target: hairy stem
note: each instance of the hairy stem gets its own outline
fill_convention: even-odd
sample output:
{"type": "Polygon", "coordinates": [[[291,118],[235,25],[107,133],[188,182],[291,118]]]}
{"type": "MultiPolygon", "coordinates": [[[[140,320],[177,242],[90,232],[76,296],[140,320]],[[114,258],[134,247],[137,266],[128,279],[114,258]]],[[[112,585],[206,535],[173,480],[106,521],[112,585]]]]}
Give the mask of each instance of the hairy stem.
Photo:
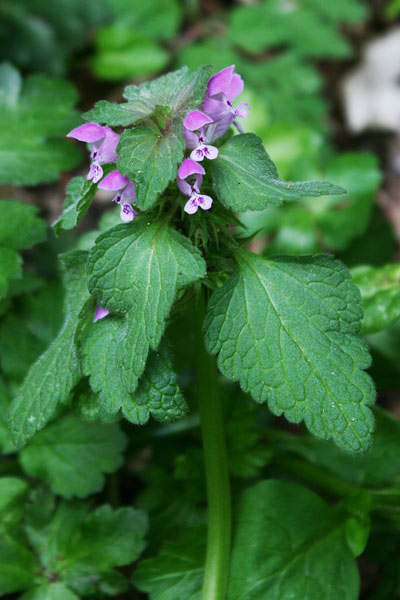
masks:
{"type": "Polygon", "coordinates": [[[230,555],[231,521],[230,486],[222,408],[218,392],[218,377],[216,361],[205,349],[202,328],[206,310],[206,289],[199,289],[197,296],[196,324],[195,331],[198,399],[203,445],[207,487],[208,509],[208,524],[207,545],[202,600],[224,600],[226,596],[230,555]]]}

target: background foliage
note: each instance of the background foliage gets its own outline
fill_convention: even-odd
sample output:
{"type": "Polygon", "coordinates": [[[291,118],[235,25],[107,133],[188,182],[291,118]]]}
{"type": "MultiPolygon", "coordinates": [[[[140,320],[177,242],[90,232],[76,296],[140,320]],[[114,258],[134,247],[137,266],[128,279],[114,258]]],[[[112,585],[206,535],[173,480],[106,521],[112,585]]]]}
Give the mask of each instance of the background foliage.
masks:
{"type": "MultiPolygon", "coordinates": [[[[77,232],[69,231],[83,219],[96,191],[86,180],[80,149],[64,139],[67,132],[81,123],[80,110],[90,110],[99,98],[121,102],[122,84],[137,84],[183,64],[192,70],[207,62],[219,69],[234,62],[246,83],[245,100],[252,106],[246,128],[260,136],[282,179],[330,181],[347,189],[349,194],[314,197],[315,189],[291,190],[291,202],[262,209],[256,194],[246,197],[249,211],[239,215],[252,237],[250,247],[262,256],[332,252],[350,267],[354,283],[360,288],[364,313],[360,329],[373,355],[371,371],[377,387],[376,428],[372,447],[362,456],[347,455],[331,442],[312,437],[301,425],[289,425],[277,416],[286,407],[251,404],[238,385],[222,380],[229,463],[234,499],[234,539],[228,600],[264,600],[266,592],[279,598],[392,600],[399,597],[400,426],[399,422],[400,274],[398,263],[398,225],[382,207],[380,188],[391,197],[390,135],[374,132],[352,137],[346,129],[339,104],[339,79],[356,61],[362,43],[387,28],[399,12],[398,1],[386,5],[358,0],[263,0],[257,3],[102,0],[5,0],[0,3],[0,357],[0,595],[23,600],[71,600],[102,597],[199,600],[202,580],[206,516],[203,460],[194,394],[194,361],[190,309],[179,300],[172,319],[164,321],[178,289],[204,275],[204,265],[196,248],[183,246],[176,232],[166,231],[154,244],[154,256],[161,261],[170,252],[176,259],[176,289],[157,288],[162,315],[145,334],[153,340],[147,347],[138,333],[136,360],[128,376],[137,381],[151,353],[136,395],[134,411],[125,401],[126,381],[112,381],[121,388],[117,403],[106,387],[124,356],[109,356],[108,372],[101,371],[94,348],[107,336],[123,336],[130,319],[110,318],[88,333],[90,344],[83,348],[83,378],[73,344],[83,316],[90,309],[84,260],[96,237],[100,260],[112,261],[109,229],[120,221],[99,194],[77,232]],[[36,389],[28,406],[19,401],[26,389],[36,389]],[[166,342],[157,355],[154,351],[165,327],[166,342]],[[9,410],[14,424],[11,432],[8,422],[9,410]],[[178,272],[184,263],[186,280],[178,272]],[[97,393],[105,400],[100,410],[97,393]],[[149,389],[157,390],[149,403],[149,389]]],[[[145,152],[154,142],[138,128],[124,135],[120,169],[135,178],[146,167],[145,152]],[[132,137],[141,136],[139,153],[130,174],[132,137]]],[[[237,137],[225,144],[214,173],[224,205],[235,210],[237,199],[224,189],[231,159],[237,160],[237,137]]],[[[165,164],[154,184],[138,202],[148,208],[167,185],[175,165],[165,164]]],[[[146,261],[153,234],[146,228],[129,241],[146,261]]],[[[245,134],[252,158],[268,165],[270,160],[252,134],[245,134]]],[[[231,379],[238,378],[225,353],[221,342],[220,368],[231,379]]],[[[337,262],[326,259],[336,278],[329,295],[344,282],[337,262]]],[[[126,293],[120,297],[124,310],[134,311],[140,301],[126,293]]],[[[208,323],[207,344],[215,352],[217,323],[208,323]]],[[[177,164],[183,151],[171,133],[171,151],[177,164]]],[[[225,283],[234,300],[235,317],[240,313],[241,297],[225,283]]],[[[285,268],[284,259],[270,267],[277,281],[285,268]]],[[[90,290],[103,289],[93,272],[88,272],[90,290]]],[[[247,154],[242,152],[242,167],[251,180],[247,154]]],[[[274,194],[267,179],[261,197],[274,194]]],[[[183,115],[190,104],[169,107],[183,115]]],[[[250,371],[248,387],[255,387],[256,375],[250,371]]],[[[137,287],[145,290],[148,282],[137,280],[137,287]]],[[[243,286],[249,275],[243,266],[243,286]]],[[[107,111],[107,103],[93,109],[107,111]]]]}

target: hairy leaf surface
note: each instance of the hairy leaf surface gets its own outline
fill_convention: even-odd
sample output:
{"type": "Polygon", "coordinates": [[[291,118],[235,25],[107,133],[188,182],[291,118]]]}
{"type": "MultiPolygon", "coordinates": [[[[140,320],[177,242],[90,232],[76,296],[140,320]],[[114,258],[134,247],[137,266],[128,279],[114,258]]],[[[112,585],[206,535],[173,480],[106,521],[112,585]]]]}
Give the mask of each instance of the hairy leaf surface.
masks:
{"type": "Polygon", "coordinates": [[[72,179],[67,186],[67,194],[64,203],[63,212],[53,224],[56,234],[60,234],[62,231],[72,229],[83,219],[96,193],[97,187],[91,180],[89,181],[83,177],[79,176],[72,179]]]}
{"type": "Polygon", "coordinates": [[[362,314],[358,289],[350,283],[350,276],[344,265],[327,255],[267,260],[247,252],[240,254],[238,271],[212,296],[205,324],[207,347],[212,354],[219,353],[218,364],[224,375],[236,381],[259,402],[268,401],[269,408],[276,415],[284,414],[289,421],[297,423],[303,420],[312,433],[326,439],[331,438],[340,446],[349,452],[363,452],[369,447],[373,425],[373,416],[368,406],[374,402],[375,393],[371,379],[362,369],[369,367],[370,359],[365,343],[355,335],[359,331],[362,314]]]}
{"type": "Polygon", "coordinates": [[[227,207],[237,211],[254,210],[262,210],[270,204],[280,204],[286,201],[294,201],[306,196],[316,196],[345,193],[343,189],[327,182],[285,182],[279,179],[279,175],[276,167],[265,150],[261,138],[251,133],[235,135],[220,148],[218,158],[212,161],[212,170],[214,185],[218,199],[227,207]]]}
{"type": "Polygon", "coordinates": [[[139,86],[131,85],[125,88],[124,96],[128,102],[119,104],[103,101],[98,102],[93,109],[85,114],[86,119],[113,126],[126,126],[145,119],[156,113],[158,106],[168,107],[168,113],[172,119],[183,116],[188,112],[199,106],[203,101],[208,81],[213,68],[209,66],[203,66],[191,74],[186,66],[178,70],[159,77],[153,81],[144,83],[139,86]]]}
{"type": "Polygon", "coordinates": [[[66,289],[65,304],[65,321],[57,336],[47,349],[32,366],[11,405],[10,412],[10,423],[13,440],[17,446],[21,446],[49,421],[60,403],[66,403],[71,390],[81,377],[81,369],[75,346],[74,338],[79,323],[78,316],[89,296],[85,274],[85,267],[88,253],[79,251],[74,251],[63,255],[64,283],[66,289]]]}
{"type": "Polygon", "coordinates": [[[119,157],[117,165],[120,172],[136,182],[135,194],[137,206],[145,210],[149,208],[156,202],[158,194],[162,192],[176,175],[178,163],[183,159],[184,144],[183,135],[173,130],[165,134],[145,126],[139,126],[123,132],[118,147],[119,157]]]}

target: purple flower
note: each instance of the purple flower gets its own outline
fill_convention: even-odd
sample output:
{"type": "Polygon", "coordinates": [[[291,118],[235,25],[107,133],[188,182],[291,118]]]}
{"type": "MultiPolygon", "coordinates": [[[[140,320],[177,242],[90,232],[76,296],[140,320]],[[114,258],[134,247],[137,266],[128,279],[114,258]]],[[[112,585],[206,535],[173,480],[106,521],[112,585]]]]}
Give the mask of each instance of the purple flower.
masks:
{"type": "Polygon", "coordinates": [[[98,187],[102,189],[109,190],[117,192],[112,201],[121,205],[120,216],[123,221],[128,222],[132,221],[138,213],[132,208],[131,204],[136,202],[135,191],[135,183],[130,181],[128,177],[122,175],[118,170],[114,170],[105,177],[100,183],[98,187]]]}
{"type": "Polygon", "coordinates": [[[193,150],[189,157],[195,161],[202,161],[205,157],[211,160],[216,158],[218,155],[218,150],[215,146],[207,145],[207,138],[205,126],[210,124],[214,121],[209,116],[202,112],[197,110],[193,110],[187,114],[183,122],[184,128],[184,133],[187,146],[193,150]],[[198,134],[193,132],[198,131],[198,134]]]}
{"type": "Polygon", "coordinates": [[[116,152],[116,148],[119,142],[119,135],[112,131],[109,127],[100,125],[96,123],[88,123],[75,128],[67,134],[67,136],[91,144],[91,150],[90,157],[92,160],[89,172],[87,176],[88,180],[92,179],[95,184],[103,177],[103,170],[100,164],[105,164],[115,162],[118,157],[116,152]]]}
{"type": "Polygon", "coordinates": [[[95,322],[105,317],[109,314],[109,310],[106,308],[104,308],[99,305],[97,305],[94,317],[93,322],[95,322]]]}
{"type": "Polygon", "coordinates": [[[201,194],[200,189],[202,181],[202,177],[205,173],[204,168],[197,162],[190,158],[183,161],[178,170],[177,183],[182,193],[190,197],[186,204],[185,203],[184,211],[189,214],[194,214],[200,206],[204,211],[210,209],[213,202],[212,198],[209,196],[201,194]],[[192,184],[186,181],[187,177],[195,176],[192,184]]]}
{"type": "Polygon", "coordinates": [[[248,115],[248,103],[240,103],[235,109],[232,104],[236,98],[243,90],[244,85],[242,79],[239,74],[234,73],[235,65],[232,65],[220,71],[211,78],[208,83],[206,95],[202,107],[203,111],[213,120],[213,124],[208,127],[208,139],[212,141],[223,135],[229,128],[232,122],[242,131],[242,129],[236,119],[239,117],[245,119],[248,115]]]}

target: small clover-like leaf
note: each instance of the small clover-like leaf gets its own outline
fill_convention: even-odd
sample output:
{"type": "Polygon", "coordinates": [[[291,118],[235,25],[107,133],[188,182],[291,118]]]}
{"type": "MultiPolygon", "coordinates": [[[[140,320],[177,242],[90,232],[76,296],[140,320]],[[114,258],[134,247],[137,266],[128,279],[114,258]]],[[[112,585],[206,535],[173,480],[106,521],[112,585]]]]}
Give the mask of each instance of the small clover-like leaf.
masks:
{"type": "Polygon", "coordinates": [[[21,464],[28,475],[40,478],[47,482],[55,493],[67,498],[72,496],[85,497],[102,489],[104,482],[104,474],[114,472],[122,463],[122,452],[126,444],[126,439],[117,424],[94,424],[82,422],[73,415],[67,415],[48,425],[44,430],[39,432],[34,438],[22,451],[20,455],[21,464]]]}
{"type": "Polygon", "coordinates": [[[220,288],[213,293],[205,323],[207,347],[212,354],[219,353],[218,364],[224,375],[236,381],[259,402],[267,401],[270,409],[276,415],[284,414],[289,421],[297,423],[303,420],[312,433],[326,439],[331,438],[344,449],[351,452],[364,452],[370,444],[373,427],[373,416],[368,406],[374,402],[375,393],[371,378],[362,370],[369,366],[370,358],[366,345],[358,336],[362,314],[358,289],[350,282],[350,276],[345,266],[328,255],[268,260],[244,251],[239,257],[239,270],[220,288]]]}
{"type": "Polygon", "coordinates": [[[214,185],[218,199],[227,207],[237,211],[254,210],[262,210],[270,204],[281,204],[286,201],[294,201],[306,196],[317,196],[335,194],[341,194],[345,192],[341,187],[325,182],[285,182],[279,179],[278,171],[264,148],[261,138],[251,133],[235,135],[220,148],[218,158],[212,161],[212,171],[214,185]]]}

